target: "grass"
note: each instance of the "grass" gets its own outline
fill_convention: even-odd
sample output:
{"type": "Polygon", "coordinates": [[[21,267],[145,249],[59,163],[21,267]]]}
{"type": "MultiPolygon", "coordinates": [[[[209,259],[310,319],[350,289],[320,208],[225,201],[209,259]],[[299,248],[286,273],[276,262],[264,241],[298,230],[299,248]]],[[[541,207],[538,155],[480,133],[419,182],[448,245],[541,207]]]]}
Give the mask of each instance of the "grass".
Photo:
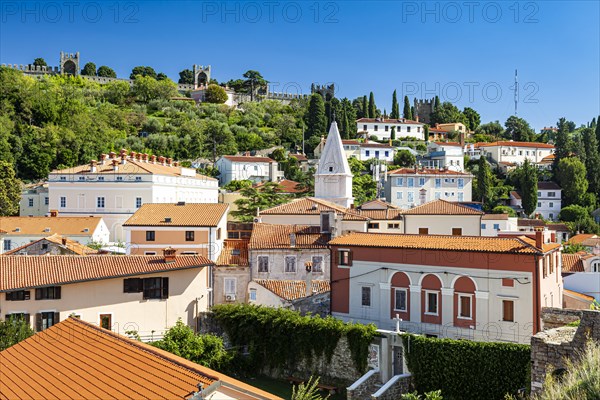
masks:
{"type": "MultiPolygon", "coordinates": [[[[264,376],[256,376],[258,377],[246,378],[241,379],[243,382],[285,399],[290,399],[292,395],[292,384],[286,381],[275,379],[264,376]]],[[[329,400],[346,400],[344,393],[335,392],[337,394],[330,396],[329,400]]],[[[322,392],[324,398],[327,394],[326,392],[322,392]]]]}

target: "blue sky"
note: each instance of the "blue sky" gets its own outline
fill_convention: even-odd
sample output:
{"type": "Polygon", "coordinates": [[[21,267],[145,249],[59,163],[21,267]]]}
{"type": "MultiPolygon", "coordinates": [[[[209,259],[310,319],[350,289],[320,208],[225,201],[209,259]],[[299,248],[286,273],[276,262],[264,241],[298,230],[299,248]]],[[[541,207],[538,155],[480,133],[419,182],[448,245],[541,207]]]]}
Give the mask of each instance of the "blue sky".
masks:
{"type": "Polygon", "coordinates": [[[537,129],[554,124],[562,115],[580,125],[600,114],[600,1],[550,1],[362,2],[356,1],[322,2],[246,1],[146,2],[80,1],[0,2],[0,63],[25,64],[43,56],[50,65],[58,65],[59,51],[80,52],[83,63],[90,61],[112,67],[121,76],[127,76],[135,65],[149,65],[177,80],[179,71],[195,64],[212,65],[213,77],[221,81],[240,77],[248,68],[257,70],[279,90],[308,93],[311,82],[336,84],[338,97],[356,98],[373,90],[378,108],[390,111],[392,90],[418,98],[430,98],[437,95],[462,107],[469,106],[480,112],[483,122],[499,120],[503,123],[514,111],[513,72],[518,68],[520,95],[518,113],[537,129]]]}

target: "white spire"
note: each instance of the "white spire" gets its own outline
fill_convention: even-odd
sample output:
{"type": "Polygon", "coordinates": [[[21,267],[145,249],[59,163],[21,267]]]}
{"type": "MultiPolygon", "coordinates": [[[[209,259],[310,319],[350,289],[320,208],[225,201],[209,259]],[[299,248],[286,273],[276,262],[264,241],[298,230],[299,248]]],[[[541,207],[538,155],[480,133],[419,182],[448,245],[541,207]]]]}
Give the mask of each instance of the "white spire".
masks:
{"type": "Polygon", "coordinates": [[[315,197],[333,202],[345,207],[350,207],[354,201],[352,194],[352,173],[347,160],[342,141],[336,122],[334,120],[330,127],[329,133],[319,161],[315,175],[315,197]]]}

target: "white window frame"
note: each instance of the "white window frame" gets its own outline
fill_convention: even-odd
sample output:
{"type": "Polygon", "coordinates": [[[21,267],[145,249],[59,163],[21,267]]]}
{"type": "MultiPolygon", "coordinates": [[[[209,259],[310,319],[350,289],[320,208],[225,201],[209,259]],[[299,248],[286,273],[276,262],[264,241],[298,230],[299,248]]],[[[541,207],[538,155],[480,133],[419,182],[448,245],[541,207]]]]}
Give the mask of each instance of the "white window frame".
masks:
{"type": "Polygon", "coordinates": [[[59,204],[60,208],[66,208],[67,206],[67,197],[65,196],[60,196],[59,199],[59,204]]]}
{"type": "Polygon", "coordinates": [[[425,290],[425,315],[439,316],[439,301],[440,291],[434,290],[425,290]],[[436,311],[435,313],[428,311],[429,309],[429,294],[435,294],[436,296],[436,311]]]}
{"type": "Polygon", "coordinates": [[[249,289],[249,301],[252,302],[256,302],[257,300],[257,290],[253,288],[249,289]]]}
{"type": "Polygon", "coordinates": [[[142,197],[136,197],[135,202],[136,200],[136,208],[140,208],[143,204],[143,202],[142,197]]]}
{"type": "Polygon", "coordinates": [[[457,318],[459,319],[468,320],[472,320],[473,318],[473,294],[467,293],[458,293],[458,309],[457,318]],[[467,317],[461,316],[462,312],[462,308],[461,297],[465,297],[469,298],[469,317],[467,317]]]}
{"type": "Polygon", "coordinates": [[[106,198],[103,196],[98,196],[96,199],[96,208],[100,209],[104,209],[106,205],[106,198]]]}
{"type": "Polygon", "coordinates": [[[285,255],[284,258],[284,273],[291,274],[295,274],[297,271],[297,257],[294,255],[285,255]],[[293,260],[293,271],[288,271],[288,259],[293,260]]]}
{"type": "Polygon", "coordinates": [[[323,273],[324,267],[323,269],[324,261],[324,257],[322,256],[312,256],[311,260],[312,262],[312,272],[315,273],[323,273]],[[320,258],[321,260],[319,266],[320,264],[320,270],[318,270],[314,267],[318,264],[315,261],[316,258],[320,258]]]}
{"type": "Polygon", "coordinates": [[[408,312],[408,292],[407,288],[394,288],[394,311],[408,312]],[[405,296],[405,308],[403,309],[396,308],[397,304],[398,294],[399,292],[403,292],[405,296]]]}
{"type": "Polygon", "coordinates": [[[262,273],[269,272],[270,266],[270,257],[267,255],[258,255],[257,258],[257,272],[262,273]],[[266,269],[265,271],[261,271],[260,268],[260,259],[264,257],[265,259],[266,257],[266,269]]]}
{"type": "Polygon", "coordinates": [[[237,278],[233,277],[226,277],[223,282],[224,286],[223,290],[224,290],[225,295],[235,295],[237,292],[237,278]],[[229,287],[229,289],[233,288],[232,290],[228,290],[229,287]]]}

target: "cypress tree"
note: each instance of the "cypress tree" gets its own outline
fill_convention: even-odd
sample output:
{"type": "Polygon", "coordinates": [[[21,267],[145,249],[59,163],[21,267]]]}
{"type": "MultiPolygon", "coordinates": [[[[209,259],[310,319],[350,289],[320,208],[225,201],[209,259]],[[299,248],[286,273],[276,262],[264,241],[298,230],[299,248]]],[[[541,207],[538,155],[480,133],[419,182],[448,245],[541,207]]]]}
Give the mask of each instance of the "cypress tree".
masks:
{"type": "Polygon", "coordinates": [[[364,118],[370,118],[368,110],[367,96],[365,95],[364,94],[362,101],[362,110],[364,118]]]}
{"type": "Polygon", "coordinates": [[[403,117],[407,119],[412,120],[412,112],[408,96],[406,96],[405,95],[404,100],[403,117]]]}
{"type": "Polygon", "coordinates": [[[559,163],[561,159],[568,157],[569,153],[569,140],[568,127],[566,123],[566,119],[564,117],[559,119],[557,126],[558,126],[558,130],[556,135],[555,144],[555,157],[553,165],[553,171],[555,176],[556,176],[559,163]]]}
{"type": "Polygon", "coordinates": [[[390,138],[391,140],[395,140],[396,138],[396,131],[395,126],[392,126],[391,131],[390,138]]]}
{"type": "Polygon", "coordinates": [[[535,210],[537,206],[538,196],[537,197],[538,187],[538,178],[536,169],[530,162],[527,157],[522,167],[523,171],[521,175],[521,183],[520,181],[521,190],[522,206],[527,216],[530,216],[535,210]]]}
{"type": "Polygon", "coordinates": [[[369,118],[375,118],[376,116],[376,107],[375,103],[374,96],[373,92],[370,92],[369,99],[368,110],[368,114],[369,118]]]}
{"type": "Polygon", "coordinates": [[[327,131],[327,118],[325,112],[325,106],[323,98],[320,94],[316,93],[312,95],[311,94],[306,122],[307,128],[306,132],[309,139],[312,136],[317,136],[324,135],[327,131]]]}
{"type": "Polygon", "coordinates": [[[392,110],[390,116],[391,119],[398,119],[399,117],[399,105],[397,99],[397,93],[395,89],[393,93],[392,104],[392,110]]]}
{"type": "Polygon", "coordinates": [[[440,105],[440,101],[439,96],[435,96],[433,107],[433,111],[435,111],[440,105]]]}
{"type": "Polygon", "coordinates": [[[596,137],[596,132],[591,128],[586,128],[583,132],[583,141],[585,148],[586,157],[585,158],[587,177],[589,184],[589,191],[596,194],[597,198],[600,198],[600,154],[598,148],[598,141],[596,137]]]}
{"type": "Polygon", "coordinates": [[[349,132],[350,134],[350,125],[347,112],[346,109],[343,109],[343,115],[342,124],[344,128],[342,134],[342,138],[345,139],[349,139],[350,137],[349,132]]]}
{"type": "Polygon", "coordinates": [[[479,158],[478,167],[477,177],[476,194],[476,200],[481,201],[485,207],[490,201],[492,196],[492,177],[490,168],[488,163],[483,156],[479,158]]]}
{"type": "Polygon", "coordinates": [[[599,115],[596,121],[596,126],[595,131],[597,140],[599,147],[599,153],[600,151],[600,115],[599,115]]]}

